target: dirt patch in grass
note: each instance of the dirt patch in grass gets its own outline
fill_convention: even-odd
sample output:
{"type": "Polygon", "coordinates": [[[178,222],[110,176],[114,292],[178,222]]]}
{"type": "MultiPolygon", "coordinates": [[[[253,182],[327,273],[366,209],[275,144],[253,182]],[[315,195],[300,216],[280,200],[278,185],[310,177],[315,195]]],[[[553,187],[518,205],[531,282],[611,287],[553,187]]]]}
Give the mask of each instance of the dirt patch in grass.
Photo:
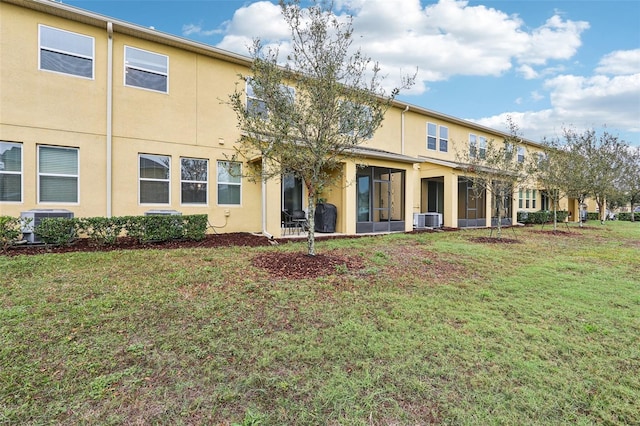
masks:
{"type": "Polygon", "coordinates": [[[581,234],[574,232],[562,230],[555,230],[551,229],[549,230],[531,230],[530,232],[534,233],[548,236],[569,237],[579,237],[581,234]]]}
{"type": "Polygon", "coordinates": [[[502,244],[518,244],[522,242],[516,239],[505,238],[491,237],[472,237],[474,238],[469,238],[469,242],[470,241],[478,243],[502,244]]]}
{"type": "Polygon", "coordinates": [[[340,273],[346,273],[350,271],[356,271],[364,268],[364,263],[362,259],[356,256],[350,256],[335,254],[318,254],[314,256],[310,256],[302,252],[284,253],[286,252],[273,252],[261,254],[255,257],[252,262],[254,266],[267,270],[271,276],[279,278],[297,279],[312,278],[340,273]]]}

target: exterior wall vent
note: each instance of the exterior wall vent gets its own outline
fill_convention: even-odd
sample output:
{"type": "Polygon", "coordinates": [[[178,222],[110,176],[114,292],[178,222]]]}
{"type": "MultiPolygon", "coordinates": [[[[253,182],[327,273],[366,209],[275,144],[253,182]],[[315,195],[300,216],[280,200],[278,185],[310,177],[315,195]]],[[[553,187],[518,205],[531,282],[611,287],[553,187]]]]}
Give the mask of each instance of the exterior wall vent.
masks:
{"type": "Polygon", "coordinates": [[[73,218],[74,216],[73,212],[63,209],[32,209],[32,210],[21,212],[21,216],[23,239],[30,243],[34,244],[43,242],[35,233],[34,231],[44,218],[73,218]]]}

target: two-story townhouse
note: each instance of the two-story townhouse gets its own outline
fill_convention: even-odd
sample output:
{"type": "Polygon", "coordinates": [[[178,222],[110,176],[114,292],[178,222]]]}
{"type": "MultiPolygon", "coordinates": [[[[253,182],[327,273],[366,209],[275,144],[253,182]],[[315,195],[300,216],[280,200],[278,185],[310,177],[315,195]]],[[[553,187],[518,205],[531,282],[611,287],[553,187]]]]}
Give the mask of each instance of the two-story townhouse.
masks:
{"type": "MultiPolygon", "coordinates": [[[[0,214],[16,216],[29,209],[68,209],[77,217],[140,215],[151,210],[171,210],[186,214],[208,214],[210,223],[221,232],[248,231],[281,236],[281,210],[305,208],[304,185],[287,176],[280,180],[256,183],[240,177],[245,164],[229,161],[239,134],[232,109],[224,103],[239,82],[238,75],[249,72],[250,58],[48,0],[0,0],[0,94],[0,214]]],[[[487,140],[505,138],[504,133],[403,102],[394,102],[378,132],[358,150],[359,161],[345,162],[341,181],[322,196],[338,209],[336,232],[347,234],[412,230],[416,213],[434,213],[446,227],[491,226],[492,207],[489,197],[475,198],[469,190],[470,183],[456,159],[456,150],[473,146],[480,151],[487,140]]],[[[533,187],[514,194],[509,215],[515,221],[516,211],[544,209],[544,194],[533,187]]],[[[532,156],[541,146],[529,141],[532,156]]]]}

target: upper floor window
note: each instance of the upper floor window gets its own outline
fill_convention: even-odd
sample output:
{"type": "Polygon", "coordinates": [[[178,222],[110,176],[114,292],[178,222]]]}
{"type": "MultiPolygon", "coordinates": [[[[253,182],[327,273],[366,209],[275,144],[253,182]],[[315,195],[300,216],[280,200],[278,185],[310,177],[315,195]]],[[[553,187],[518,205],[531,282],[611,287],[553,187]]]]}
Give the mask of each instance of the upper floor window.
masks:
{"type": "Polygon", "coordinates": [[[369,139],[373,137],[372,118],[372,113],[370,107],[352,102],[348,101],[341,101],[339,107],[341,110],[339,114],[341,118],[339,132],[343,134],[360,138],[369,139]]]}
{"type": "MultiPolygon", "coordinates": [[[[247,79],[246,84],[247,108],[248,113],[253,117],[259,117],[257,118],[268,119],[269,113],[266,102],[257,94],[252,79],[247,79]]],[[[280,85],[279,90],[282,97],[280,100],[289,104],[293,104],[295,97],[295,89],[292,87],[284,85],[280,85]]],[[[277,103],[279,100],[275,99],[277,103]]]]}
{"type": "Polygon", "coordinates": [[[38,146],[38,190],[39,202],[78,203],[79,165],[79,157],[77,148],[70,148],[47,146],[38,146]]]}
{"type": "Polygon", "coordinates": [[[427,149],[432,150],[436,150],[437,140],[437,125],[434,123],[427,123],[427,149]]]}
{"type": "Polygon", "coordinates": [[[525,154],[525,148],[523,147],[518,147],[517,152],[517,160],[519,163],[523,163],[524,162],[525,154]]]}
{"type": "Polygon", "coordinates": [[[480,136],[478,138],[478,150],[479,158],[483,159],[486,157],[487,141],[486,137],[480,136]]]}
{"type": "Polygon", "coordinates": [[[207,204],[208,200],[208,160],[204,159],[182,158],[181,161],[181,203],[186,204],[207,204]]]}
{"type": "Polygon", "coordinates": [[[469,134],[469,156],[472,158],[476,158],[477,155],[479,159],[483,159],[486,157],[487,141],[486,137],[482,136],[478,136],[474,134],[469,134]]]}
{"type": "Polygon", "coordinates": [[[39,25],[39,47],[40,51],[39,62],[39,69],[57,72],[88,78],[94,78],[94,38],[79,34],[42,25],[39,25]]]}
{"type": "Polygon", "coordinates": [[[444,126],[440,126],[439,133],[440,131],[439,146],[439,150],[442,152],[447,152],[448,150],[448,141],[449,137],[448,132],[448,127],[444,126]]]}
{"type": "Polygon", "coordinates": [[[22,202],[22,144],[0,141],[0,202],[22,202]]]}
{"type": "Polygon", "coordinates": [[[141,204],[170,204],[170,156],[141,154],[139,156],[139,199],[141,204]]]}
{"type": "Polygon", "coordinates": [[[169,59],[167,56],[136,48],[125,45],[125,85],[128,86],[168,93],[168,63],[169,59]]]}
{"type": "Polygon", "coordinates": [[[218,205],[240,205],[241,201],[241,178],[242,168],[241,163],[228,161],[218,161],[217,166],[218,205]]]}

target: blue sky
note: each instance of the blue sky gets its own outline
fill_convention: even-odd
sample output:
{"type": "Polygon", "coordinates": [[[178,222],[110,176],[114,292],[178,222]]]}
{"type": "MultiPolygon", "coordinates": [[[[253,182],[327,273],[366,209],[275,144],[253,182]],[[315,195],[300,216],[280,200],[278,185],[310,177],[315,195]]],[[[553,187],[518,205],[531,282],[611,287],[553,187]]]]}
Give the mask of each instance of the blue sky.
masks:
{"type": "MultiPolygon", "coordinates": [[[[399,98],[403,101],[505,131],[506,117],[512,117],[526,138],[536,140],[561,136],[563,128],[601,130],[603,126],[632,145],[640,146],[640,0],[502,0],[466,1],[444,0],[334,0],[336,14],[352,14],[358,42],[367,55],[381,63],[387,84],[393,86],[401,74],[418,69],[418,83],[399,98]]],[[[286,52],[288,31],[280,16],[276,1],[223,0],[63,0],[65,4],[208,44],[241,54],[247,54],[247,46],[254,38],[281,45],[286,52]]]]}

